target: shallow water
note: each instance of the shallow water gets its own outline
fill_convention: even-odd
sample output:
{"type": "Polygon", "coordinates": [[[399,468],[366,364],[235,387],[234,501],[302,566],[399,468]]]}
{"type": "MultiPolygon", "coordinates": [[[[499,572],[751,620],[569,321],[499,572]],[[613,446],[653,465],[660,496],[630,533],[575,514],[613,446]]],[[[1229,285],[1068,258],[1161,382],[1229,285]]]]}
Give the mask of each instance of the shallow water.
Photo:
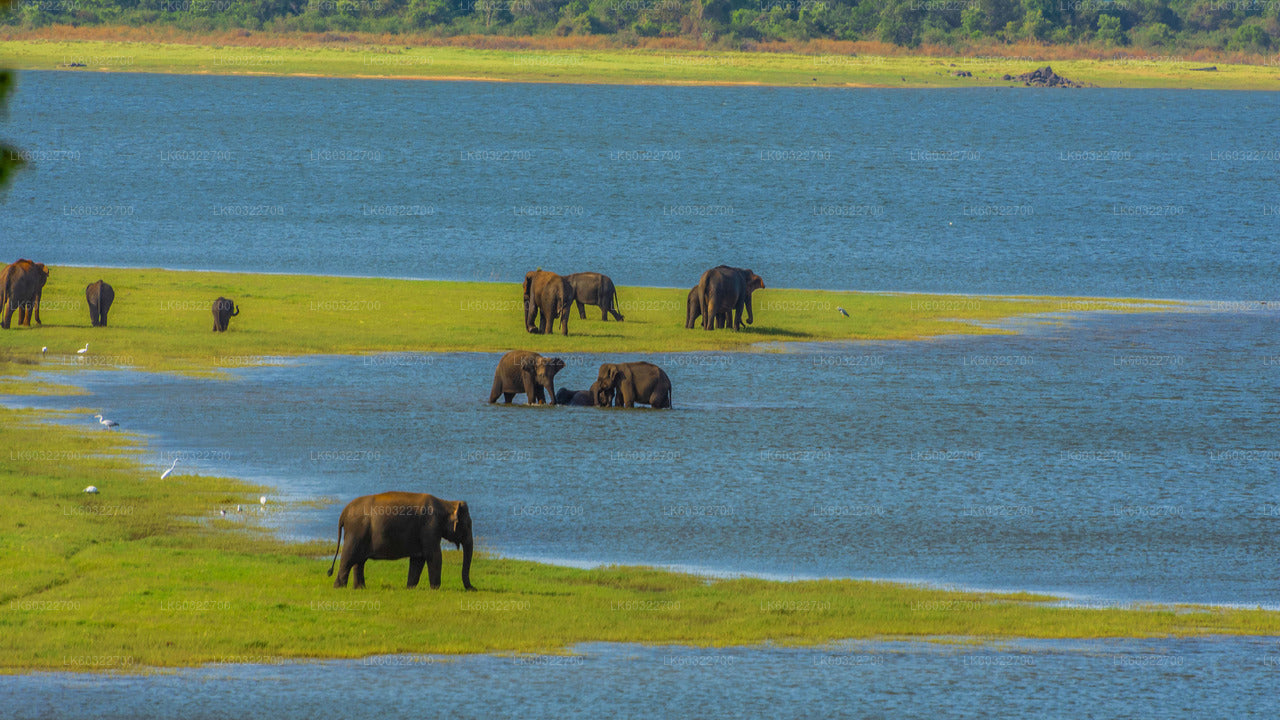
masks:
{"type": "Polygon", "coordinates": [[[292,718],[419,716],[445,707],[450,717],[651,717],[655,714],[686,717],[1130,717],[1134,718],[1273,717],[1280,709],[1274,690],[1280,667],[1280,647],[1274,639],[1224,639],[1185,640],[1012,642],[994,647],[915,643],[847,643],[819,649],[756,648],[748,650],[594,644],[579,647],[574,656],[386,656],[354,661],[259,665],[223,664],[150,676],[91,676],[62,673],[0,678],[15,720],[42,718],[265,717],[292,718]]]}
{"type": "MultiPolygon", "coordinates": [[[[130,430],[152,433],[158,469],[179,456],[181,470],[223,473],[270,483],[286,498],[351,497],[391,489],[418,490],[469,502],[484,546],[505,555],[574,564],[621,563],[676,566],[702,572],[902,579],[968,587],[1049,591],[1082,602],[1165,601],[1280,606],[1276,570],[1280,556],[1280,457],[1273,428],[1280,417],[1280,311],[1074,316],[1026,326],[1023,335],[800,347],[784,353],[647,355],[667,370],[674,385],[674,411],[489,406],[485,401],[497,355],[463,354],[304,358],[285,366],[236,370],[232,382],[119,372],[79,374],[94,397],[21,399],[48,408],[93,405],[130,430]]],[[[274,518],[289,534],[333,540],[339,505],[274,518]]],[[[604,356],[568,354],[559,387],[586,388],[604,356]]],[[[390,580],[375,563],[370,580],[390,580]]]]}
{"type": "Polygon", "coordinates": [[[51,263],[518,281],[531,268],[606,271],[621,285],[692,286],[703,269],[723,262],[755,269],[774,287],[1275,300],[1280,259],[1275,136],[1280,138],[1280,97],[1274,93],[1161,91],[1018,92],[1005,89],[901,91],[550,85],[52,72],[22,72],[4,133],[34,159],[8,193],[0,257],[32,257],[51,263]]]}

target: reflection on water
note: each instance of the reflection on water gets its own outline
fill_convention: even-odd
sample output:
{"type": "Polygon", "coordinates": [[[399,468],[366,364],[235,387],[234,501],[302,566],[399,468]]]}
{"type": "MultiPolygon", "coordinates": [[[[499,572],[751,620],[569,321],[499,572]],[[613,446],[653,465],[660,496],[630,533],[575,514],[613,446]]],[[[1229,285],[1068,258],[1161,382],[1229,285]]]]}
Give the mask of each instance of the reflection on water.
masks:
{"type": "MultiPolygon", "coordinates": [[[[386,489],[418,490],[469,501],[483,545],[506,555],[573,563],[633,563],[785,577],[829,576],[904,579],[972,587],[1050,591],[1080,602],[1177,601],[1279,606],[1275,573],[1280,554],[1280,454],[1275,448],[1280,312],[1078,316],[1061,324],[1031,325],[1022,336],[804,347],[789,353],[655,355],[673,380],[675,411],[505,407],[486,404],[496,353],[309,358],[291,366],[245,369],[223,382],[104,371],[81,376],[94,398],[22,400],[46,406],[93,405],[132,430],[154,433],[158,467],[168,467],[167,452],[185,452],[179,469],[230,474],[267,482],[291,498],[333,497],[337,502],[386,489]]],[[[339,506],[282,518],[288,533],[333,540],[339,506]]],[[[604,356],[567,355],[559,386],[587,387],[604,356]]],[[[372,579],[392,570],[371,565],[372,579]]]]}
{"type": "Polygon", "coordinates": [[[258,665],[220,664],[158,675],[110,676],[51,674],[0,678],[0,687],[11,700],[6,711],[16,720],[43,718],[226,718],[415,717],[438,714],[454,717],[653,717],[657,706],[661,715],[687,717],[1139,717],[1143,718],[1274,717],[1280,709],[1274,690],[1280,671],[1280,648],[1274,639],[1226,638],[1199,640],[1087,641],[1016,641],[994,647],[903,642],[846,643],[819,649],[710,649],[599,644],[580,646],[572,656],[383,656],[360,660],[258,665]]]}

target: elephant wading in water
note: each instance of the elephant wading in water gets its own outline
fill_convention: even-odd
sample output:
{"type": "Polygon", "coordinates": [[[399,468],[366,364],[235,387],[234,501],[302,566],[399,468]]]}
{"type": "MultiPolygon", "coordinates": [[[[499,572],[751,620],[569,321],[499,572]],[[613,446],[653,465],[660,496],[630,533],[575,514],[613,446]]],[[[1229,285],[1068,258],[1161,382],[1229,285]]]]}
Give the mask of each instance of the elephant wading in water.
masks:
{"type": "MultiPolygon", "coordinates": [[[[699,286],[694,286],[689,292],[687,299],[687,310],[686,329],[693,329],[698,324],[697,322],[702,313],[702,300],[699,286]]],[[[716,328],[724,328],[730,313],[719,313],[715,318],[716,328]]]]}
{"type": "Polygon", "coordinates": [[[569,312],[575,298],[573,287],[565,278],[554,273],[538,270],[527,273],[523,285],[523,295],[526,330],[531,333],[545,334],[554,331],[555,319],[560,319],[562,335],[568,335],[569,312]]]}
{"type": "Polygon", "coordinates": [[[213,329],[214,332],[225,332],[228,328],[230,318],[239,315],[240,311],[233,301],[219,296],[212,304],[212,313],[214,322],[213,329]]]}
{"type": "Polygon", "coordinates": [[[654,364],[642,361],[616,364],[601,364],[595,386],[596,404],[605,408],[612,401],[615,406],[633,408],[636,403],[646,404],[656,409],[672,407],[672,386],[669,378],[663,370],[654,364]]]}
{"type": "Polygon", "coordinates": [[[115,298],[113,288],[100,279],[86,287],[86,298],[89,308],[92,327],[106,327],[108,323],[108,313],[115,298]]]}
{"type": "Polygon", "coordinates": [[[556,401],[558,405],[577,406],[595,406],[598,395],[598,381],[591,385],[587,391],[574,391],[563,388],[558,391],[556,395],[556,401]]]}
{"type": "Polygon", "coordinates": [[[718,316],[723,313],[728,313],[725,324],[736,331],[741,330],[743,311],[745,307],[748,325],[753,323],[752,292],[766,288],[763,280],[749,269],[735,268],[722,265],[705,271],[701,277],[698,286],[701,297],[702,322],[704,330],[710,330],[717,326],[718,316]]]}
{"type": "Polygon", "coordinates": [[[342,511],[339,521],[338,545],[328,575],[332,576],[341,550],[341,562],[334,583],[335,588],[346,587],[350,570],[355,570],[355,589],[365,588],[364,565],[368,559],[389,560],[410,558],[407,588],[416,588],[425,563],[431,589],[439,589],[441,582],[442,558],[440,546],[442,539],[463,549],[462,582],[465,590],[474,591],[469,576],[473,552],[472,522],[466,502],[442,500],[426,493],[385,492],[353,499],[342,511]]]}
{"type": "Polygon", "coordinates": [[[521,393],[526,394],[528,404],[557,403],[557,396],[554,384],[554,377],[566,364],[559,358],[548,358],[531,351],[514,350],[502,355],[495,372],[489,403],[495,403],[500,395],[508,405],[515,395],[521,393]]]}
{"type": "Polygon", "coordinates": [[[573,288],[577,308],[581,319],[586,319],[585,305],[596,305],[601,309],[602,321],[608,321],[610,313],[618,321],[624,321],[624,316],[617,311],[617,293],[613,281],[606,275],[593,272],[581,272],[564,276],[573,288]]]}
{"type": "Polygon", "coordinates": [[[49,275],[49,269],[43,264],[24,259],[20,259],[0,270],[0,312],[4,312],[0,323],[0,328],[10,329],[13,312],[17,311],[19,316],[19,325],[30,327],[32,319],[37,324],[42,324],[39,312],[39,308],[42,292],[49,275]]]}

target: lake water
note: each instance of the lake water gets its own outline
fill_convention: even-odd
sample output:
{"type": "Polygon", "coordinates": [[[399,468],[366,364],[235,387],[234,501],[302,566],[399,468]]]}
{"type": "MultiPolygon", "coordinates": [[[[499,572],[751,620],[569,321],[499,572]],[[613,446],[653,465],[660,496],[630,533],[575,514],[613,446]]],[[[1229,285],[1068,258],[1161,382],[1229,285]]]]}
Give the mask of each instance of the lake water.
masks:
{"type": "MultiPolygon", "coordinates": [[[[774,577],[874,577],[968,587],[1048,591],[1085,605],[1161,601],[1280,606],[1280,451],[1275,445],[1280,377],[1280,209],[1276,208],[1280,95],[1196,92],[826,91],[749,88],[656,88],[46,73],[23,73],[3,134],[30,152],[35,167],[8,190],[0,255],[60,263],[516,281],[530,267],[605,270],[620,284],[690,286],[704,267],[725,261],[752,266],[774,287],[1214,298],[1192,312],[1135,316],[1073,315],[1023,323],[1020,336],[790,347],[778,354],[651,354],[673,377],[673,412],[494,407],[485,403],[496,355],[468,354],[317,357],[237,371],[220,382],[121,372],[78,372],[92,397],[8,399],[41,407],[95,406],[130,430],[152,434],[155,465],[244,477],[274,485],[277,498],[350,497],[396,487],[469,500],[485,547],[499,554],[577,564],[638,563],[774,577]]],[[[817,650],[705,650],[586,646],[574,661],[486,657],[204,668],[156,677],[25,676],[0,678],[3,695],[25,699],[18,716],[318,716],[349,702],[370,715],[454,702],[460,686],[474,693],[459,714],[648,715],[656,699],[689,715],[1060,715],[1275,716],[1275,640],[1024,643],[974,650],[895,642],[817,650]]],[[[338,507],[271,515],[285,534],[333,539],[338,507]]],[[[557,385],[584,389],[604,356],[568,355],[557,385]]]]}
{"type": "Polygon", "coordinates": [[[51,263],[518,281],[527,269],[600,270],[622,285],[692,286],[704,268],[724,262],[751,267],[776,287],[1273,300],[1280,271],[1280,145],[1280,96],[1274,93],[1149,91],[1041,92],[999,89],[921,91],[634,87],[21,72],[4,134],[29,153],[37,170],[23,174],[8,193],[0,257],[32,257],[51,263]]]}

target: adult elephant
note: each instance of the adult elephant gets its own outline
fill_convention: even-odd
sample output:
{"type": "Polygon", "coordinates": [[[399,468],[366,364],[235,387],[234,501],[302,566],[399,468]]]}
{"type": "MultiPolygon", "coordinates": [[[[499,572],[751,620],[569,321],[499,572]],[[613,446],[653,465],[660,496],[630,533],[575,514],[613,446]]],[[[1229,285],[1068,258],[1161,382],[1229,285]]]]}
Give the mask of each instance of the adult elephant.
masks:
{"type": "MultiPolygon", "coordinates": [[[[687,299],[687,308],[686,329],[692,329],[698,324],[697,322],[702,313],[702,300],[699,287],[695,285],[689,292],[687,299]]],[[[715,319],[717,328],[724,328],[729,315],[727,312],[718,314],[715,319]]]]}
{"type": "Polygon", "coordinates": [[[596,305],[601,309],[602,321],[607,321],[610,314],[618,321],[624,321],[624,316],[617,311],[617,293],[614,283],[607,275],[593,272],[581,272],[564,276],[573,288],[575,302],[581,319],[586,319],[585,305],[596,305]]]}
{"type": "Polygon", "coordinates": [[[332,576],[341,550],[341,560],[334,588],[346,587],[350,570],[355,570],[355,589],[365,588],[364,565],[368,559],[392,560],[410,557],[407,588],[415,588],[426,564],[431,589],[439,589],[441,582],[442,558],[440,544],[443,539],[463,549],[462,581],[465,590],[474,591],[469,575],[473,553],[472,522],[466,502],[443,500],[428,494],[393,491],[358,497],[345,507],[339,518],[338,546],[328,575],[332,576]],[[343,544],[344,529],[347,540],[343,544]]]}
{"type": "Polygon", "coordinates": [[[596,404],[600,406],[608,406],[611,399],[614,405],[631,408],[637,403],[649,405],[654,408],[671,408],[672,387],[669,377],[661,368],[651,363],[641,361],[615,364],[606,363],[600,366],[597,382],[595,386],[596,404]]]}
{"type": "Polygon", "coordinates": [[[20,259],[6,266],[0,273],[0,309],[3,313],[0,328],[10,329],[13,312],[17,311],[19,315],[19,325],[30,327],[32,319],[38,324],[42,324],[39,312],[39,306],[43,288],[49,276],[49,268],[43,264],[24,259],[20,259]]]}
{"type": "Polygon", "coordinates": [[[704,272],[700,279],[698,287],[700,292],[703,313],[702,322],[704,330],[711,330],[717,325],[716,317],[722,313],[729,313],[725,324],[737,331],[741,329],[743,311],[745,307],[748,325],[753,323],[752,292],[765,288],[763,280],[749,269],[737,268],[721,265],[704,272]]]}
{"type": "Polygon", "coordinates": [[[213,302],[212,309],[212,313],[214,322],[213,329],[214,332],[225,332],[228,328],[230,318],[239,315],[240,311],[233,301],[220,296],[213,302]]]}
{"type": "Polygon", "coordinates": [[[553,378],[566,364],[559,358],[548,358],[532,351],[514,350],[502,355],[495,372],[489,403],[495,403],[500,395],[508,405],[515,395],[525,393],[529,405],[550,402],[553,406],[558,402],[553,378]]]}
{"type": "Polygon", "coordinates": [[[101,279],[86,286],[86,298],[89,308],[92,327],[106,327],[108,323],[108,314],[115,297],[113,287],[101,279]]]}
{"type": "Polygon", "coordinates": [[[523,295],[526,330],[531,333],[545,334],[554,331],[555,319],[560,319],[562,334],[567,336],[568,330],[569,311],[575,298],[573,286],[563,277],[551,272],[536,270],[526,274],[523,284],[523,295]]]}

